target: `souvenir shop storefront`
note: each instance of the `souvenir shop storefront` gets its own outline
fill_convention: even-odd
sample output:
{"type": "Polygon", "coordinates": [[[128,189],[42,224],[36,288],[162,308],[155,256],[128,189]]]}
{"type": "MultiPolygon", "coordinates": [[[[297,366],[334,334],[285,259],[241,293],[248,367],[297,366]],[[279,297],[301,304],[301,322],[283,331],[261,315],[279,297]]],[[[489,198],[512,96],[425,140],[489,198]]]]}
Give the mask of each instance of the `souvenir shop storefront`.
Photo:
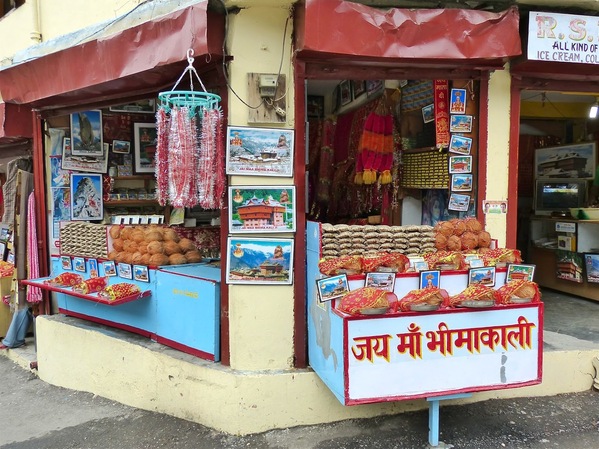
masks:
{"type": "MultiPolygon", "coordinates": [[[[242,160],[234,169],[227,165],[229,192],[221,209],[218,248],[223,261],[216,277],[208,273],[215,267],[186,264],[148,269],[149,285],[132,279],[141,291],[116,305],[86,302],[85,294],[66,294],[62,286],[50,285],[60,296],[59,309],[69,314],[141,333],[178,349],[221,364],[181,363],[173,375],[172,361],[158,356],[142,360],[125,342],[110,340],[112,350],[137,363],[138,370],[122,364],[96,344],[95,360],[90,360],[83,347],[90,337],[75,324],[70,326],[44,319],[45,334],[65,339],[89,365],[83,380],[65,379],[69,367],[44,358],[49,371],[40,363],[40,375],[59,385],[91,391],[132,405],[177,415],[232,433],[252,433],[273,428],[395,413],[415,407],[411,400],[535,385],[541,382],[542,304],[535,289],[522,292],[508,285],[517,272],[509,270],[508,263],[533,278],[513,249],[505,225],[512,213],[502,187],[508,180],[496,177],[489,183],[489,168],[507,162],[509,121],[504,62],[520,54],[517,8],[495,13],[470,10],[381,10],[342,0],[307,0],[294,6],[291,19],[275,0],[271,5],[237,10],[231,34],[250,36],[266,28],[281,31],[297,51],[282,62],[263,67],[264,50],[281,44],[278,36],[262,46],[250,39],[232,39],[227,49],[232,59],[230,85],[238,91],[248,84],[248,74],[289,71],[288,103],[274,126],[248,121],[248,109],[227,96],[218,71],[224,26],[200,3],[205,23],[185,18],[170,29],[201,27],[206,40],[196,39],[192,47],[204,84],[220,89],[227,127],[227,159],[242,160]],[[431,370],[459,370],[463,361],[476,373],[483,366],[501,367],[500,351],[515,353],[499,382],[490,371],[444,387],[432,378],[420,385],[373,391],[355,357],[362,350],[367,364],[374,360],[381,375],[394,377],[398,364],[384,366],[385,352],[371,356],[375,337],[356,346],[355,341],[373,335],[385,319],[384,334],[405,334],[405,350],[392,358],[422,354],[431,370]],[[294,142],[293,160],[279,179],[263,173],[261,179],[242,172],[256,160],[243,157],[244,131],[260,127],[279,136],[275,148],[294,142]],[[283,285],[237,285],[256,275],[255,267],[233,267],[231,262],[276,239],[287,255],[293,247],[292,274],[283,285]],[[251,197],[270,192],[277,203],[275,212],[293,238],[263,238],[268,233],[252,229],[250,238],[233,234],[258,203],[251,197]],[[393,278],[393,291],[376,288],[375,303],[355,309],[340,309],[341,299],[327,297],[327,280],[339,275],[347,294],[364,288],[367,271],[393,278]],[[111,385],[100,385],[101,364],[113,367],[126,384],[147,381],[147,372],[155,373],[145,398],[133,398],[111,385]],[[167,319],[196,329],[201,315],[203,327],[222,339],[197,349],[167,324],[168,336],[159,329],[167,319]],[[421,273],[431,271],[438,295],[412,294],[416,307],[399,310],[400,301],[389,301],[387,292],[401,300],[430,280],[421,273]],[[430,335],[449,339],[427,351],[417,344],[418,330],[405,329],[413,320],[430,335]],[[211,292],[172,287],[172,277],[201,277],[211,292]],[[211,306],[194,310],[198,301],[189,301],[182,310],[153,300],[212,298],[211,306]],[[335,88],[318,95],[311,89],[334,80],[335,88]],[[375,317],[360,314],[361,308],[380,309],[375,317]],[[376,147],[361,146],[368,131],[376,147]],[[180,397],[201,397],[204,401],[181,401],[180,397]],[[352,247],[368,257],[354,258],[352,247]],[[450,328],[441,333],[441,316],[450,328]],[[473,307],[458,307],[464,301],[473,301],[473,307]],[[478,256],[467,258],[463,246],[478,256]],[[375,406],[345,407],[371,403],[375,406]]],[[[27,103],[40,111],[38,129],[45,121],[54,129],[67,128],[61,120],[80,112],[115,108],[149,98],[172,86],[186,66],[185,56],[189,43],[182,31],[170,37],[178,42],[142,68],[125,59],[100,81],[83,76],[58,87],[37,75],[45,65],[80,62],[82,45],[107,53],[126,45],[140,45],[140,53],[162,41],[154,37],[134,44],[126,30],[120,38],[91,42],[0,72],[2,82],[10,101],[27,103]],[[40,87],[28,93],[33,78],[40,87]]],[[[55,271],[48,267],[49,282],[63,274],[77,274],[77,263],[89,274],[92,256],[51,249],[54,225],[50,219],[42,233],[48,235],[47,260],[54,253],[55,271]]],[[[36,138],[36,162],[41,166],[51,157],[40,133],[36,138]]],[[[258,266],[261,276],[281,276],[280,260],[258,266]]],[[[107,236],[106,258],[123,235],[107,236]]],[[[112,151],[123,148],[126,137],[112,134],[112,151]]],[[[152,120],[118,118],[131,128],[133,147],[135,124],[152,120]]],[[[40,177],[35,182],[51,198],[49,179],[40,177]]],[[[422,377],[422,366],[415,363],[407,367],[414,379],[422,377]]],[[[260,155],[262,165],[277,157],[272,147],[260,155]]],[[[66,152],[64,136],[55,141],[57,154],[66,152]]],[[[249,218],[248,225],[265,228],[260,219],[249,218]]],[[[126,159],[118,155],[117,176],[126,159]]],[[[124,266],[146,265],[124,259],[124,266]]]]}

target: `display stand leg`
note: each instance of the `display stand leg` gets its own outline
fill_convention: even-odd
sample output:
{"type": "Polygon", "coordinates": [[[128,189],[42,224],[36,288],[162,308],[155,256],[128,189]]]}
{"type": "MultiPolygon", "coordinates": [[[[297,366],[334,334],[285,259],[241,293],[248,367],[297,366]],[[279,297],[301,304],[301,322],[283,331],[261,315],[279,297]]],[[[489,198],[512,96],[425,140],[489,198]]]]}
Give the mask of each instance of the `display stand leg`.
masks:
{"type": "Polygon", "coordinates": [[[429,403],[429,444],[431,448],[447,447],[444,444],[440,447],[439,438],[439,402],[443,400],[467,398],[472,396],[471,392],[470,393],[457,394],[427,398],[426,399],[429,403]]]}

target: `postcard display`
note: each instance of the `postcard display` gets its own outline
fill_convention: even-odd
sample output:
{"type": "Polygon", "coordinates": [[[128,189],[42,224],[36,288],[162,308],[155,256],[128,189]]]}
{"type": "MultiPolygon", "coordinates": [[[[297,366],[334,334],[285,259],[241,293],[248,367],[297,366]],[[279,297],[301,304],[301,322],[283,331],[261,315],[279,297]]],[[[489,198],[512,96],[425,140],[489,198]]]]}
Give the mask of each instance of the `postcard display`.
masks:
{"type": "MultiPolygon", "coordinates": [[[[438,403],[439,399],[462,397],[480,391],[504,389],[539,384],[542,376],[542,303],[512,304],[477,309],[469,308],[443,308],[429,312],[402,312],[378,315],[350,315],[337,310],[335,300],[320,302],[316,280],[326,277],[319,272],[318,263],[322,255],[322,223],[308,221],[307,226],[307,283],[308,345],[310,365],[343,405],[350,405],[422,398],[438,403]]],[[[440,287],[452,295],[462,292],[468,286],[468,271],[449,270],[439,272],[440,287]]],[[[392,273],[396,276],[393,291],[400,299],[412,290],[419,289],[419,273],[392,273]]],[[[349,291],[364,287],[365,275],[348,275],[349,291]]],[[[506,268],[497,268],[494,289],[504,286],[506,278],[506,268]]]]}

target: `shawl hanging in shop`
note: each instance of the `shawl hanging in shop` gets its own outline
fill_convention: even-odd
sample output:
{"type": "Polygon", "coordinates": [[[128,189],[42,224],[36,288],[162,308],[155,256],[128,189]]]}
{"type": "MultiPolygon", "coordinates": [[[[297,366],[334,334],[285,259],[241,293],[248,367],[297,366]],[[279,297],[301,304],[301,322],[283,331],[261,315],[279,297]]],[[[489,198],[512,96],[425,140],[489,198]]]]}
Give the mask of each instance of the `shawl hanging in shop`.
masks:
{"type": "MultiPolygon", "coordinates": [[[[36,224],[36,218],[35,199],[34,192],[31,192],[28,199],[27,224],[27,252],[29,268],[28,272],[29,276],[29,279],[35,279],[39,277],[39,265],[38,248],[36,224]]],[[[30,303],[38,303],[42,301],[42,290],[38,287],[28,286],[26,300],[30,303]]]]}

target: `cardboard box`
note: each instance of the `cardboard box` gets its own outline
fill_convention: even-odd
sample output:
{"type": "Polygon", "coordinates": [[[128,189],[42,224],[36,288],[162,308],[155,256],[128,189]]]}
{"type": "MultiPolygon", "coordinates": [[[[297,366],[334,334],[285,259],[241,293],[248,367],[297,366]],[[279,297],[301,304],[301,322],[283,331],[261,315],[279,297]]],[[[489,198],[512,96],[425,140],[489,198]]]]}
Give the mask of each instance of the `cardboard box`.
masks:
{"type": "Polygon", "coordinates": [[[576,238],[573,236],[567,236],[559,235],[558,238],[558,249],[576,252],[576,238]]]}

